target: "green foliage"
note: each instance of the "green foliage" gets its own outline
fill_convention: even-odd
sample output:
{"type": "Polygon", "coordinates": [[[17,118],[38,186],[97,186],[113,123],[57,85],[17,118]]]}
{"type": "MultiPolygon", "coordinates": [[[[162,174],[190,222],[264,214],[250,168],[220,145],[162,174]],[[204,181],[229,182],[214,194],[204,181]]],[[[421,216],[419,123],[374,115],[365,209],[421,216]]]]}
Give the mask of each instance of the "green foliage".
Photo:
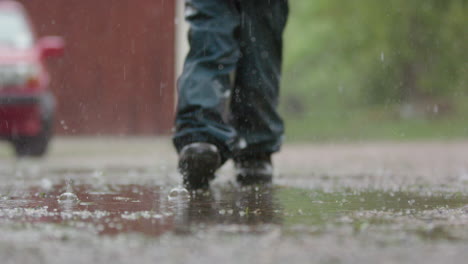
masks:
{"type": "MultiPolygon", "coordinates": [[[[380,60],[368,60],[368,68],[365,72],[368,81],[362,84],[372,102],[380,103],[388,100],[401,101],[415,101],[427,98],[449,95],[463,88],[462,84],[467,73],[466,60],[462,46],[467,43],[465,28],[466,18],[459,14],[460,10],[468,11],[468,5],[463,4],[464,0],[401,1],[394,1],[379,3],[364,13],[360,17],[365,19],[362,24],[368,22],[370,26],[360,29],[369,32],[368,37],[363,44],[362,48],[373,51],[375,57],[380,52],[380,60]]],[[[361,50],[364,57],[367,53],[361,50]]]]}
{"type": "MultiPolygon", "coordinates": [[[[286,49],[283,84],[284,88],[282,107],[288,121],[307,123],[313,127],[331,133],[336,133],[337,123],[356,125],[356,120],[390,120],[399,114],[397,108],[406,104],[423,103],[435,105],[441,102],[448,105],[457,103],[461,97],[468,96],[468,68],[466,50],[468,39],[467,29],[468,0],[394,0],[386,1],[364,0],[358,1],[316,0],[314,1],[290,1],[291,9],[291,16],[285,36],[286,49]],[[369,111],[375,111],[382,114],[369,117],[369,111]]],[[[456,135],[465,135],[467,131],[458,131],[456,135]]],[[[446,108],[453,109],[453,105],[446,108]]]]}
{"type": "Polygon", "coordinates": [[[410,101],[429,96],[442,96],[458,92],[467,92],[467,79],[468,73],[466,47],[468,40],[467,28],[468,0],[420,0],[406,1],[402,0],[380,1],[369,0],[353,1],[323,1],[292,1],[292,26],[299,27],[290,32],[297,35],[288,35],[289,39],[294,38],[296,43],[290,53],[287,69],[294,65],[311,66],[308,70],[334,65],[334,77],[364,91],[363,95],[372,102],[379,103],[390,101],[410,101]],[[352,73],[344,68],[352,68],[352,73]]]}

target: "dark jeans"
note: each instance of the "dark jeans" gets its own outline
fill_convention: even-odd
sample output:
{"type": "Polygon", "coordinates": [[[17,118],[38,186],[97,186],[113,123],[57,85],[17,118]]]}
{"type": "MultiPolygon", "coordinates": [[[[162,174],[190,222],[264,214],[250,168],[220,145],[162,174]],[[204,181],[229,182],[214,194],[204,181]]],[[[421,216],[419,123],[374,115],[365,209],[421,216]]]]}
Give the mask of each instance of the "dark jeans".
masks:
{"type": "Polygon", "coordinates": [[[173,139],[175,147],[179,152],[185,145],[195,142],[208,142],[217,145],[224,160],[237,155],[250,155],[272,153],[279,150],[284,129],[283,122],[277,111],[282,57],[282,36],[288,14],[288,0],[186,0],[186,19],[190,24],[189,40],[190,50],[185,62],[183,72],[178,82],[178,102],[176,116],[176,131],[173,139]]]}

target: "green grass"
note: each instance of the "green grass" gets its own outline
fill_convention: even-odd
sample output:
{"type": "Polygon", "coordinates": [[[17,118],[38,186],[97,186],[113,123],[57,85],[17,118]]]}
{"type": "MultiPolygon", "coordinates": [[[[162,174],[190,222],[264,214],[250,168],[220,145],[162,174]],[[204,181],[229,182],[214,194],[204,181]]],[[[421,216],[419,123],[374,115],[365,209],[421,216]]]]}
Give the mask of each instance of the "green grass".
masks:
{"type": "Polygon", "coordinates": [[[453,110],[449,113],[429,114],[405,118],[400,113],[402,107],[398,105],[378,106],[338,106],[327,102],[305,105],[301,112],[292,112],[283,108],[286,126],[286,141],[340,141],[373,140],[416,140],[420,139],[435,140],[461,139],[468,137],[468,122],[467,118],[468,108],[466,102],[468,98],[460,98],[452,103],[453,110]]]}
{"type": "Polygon", "coordinates": [[[459,112],[440,117],[418,117],[405,119],[400,117],[396,112],[397,106],[388,107],[358,108],[345,109],[341,107],[335,107],[324,104],[315,107],[311,106],[310,112],[300,117],[296,118],[288,114],[286,120],[286,139],[290,141],[344,141],[367,140],[416,140],[420,139],[435,140],[455,139],[468,137],[468,123],[461,106],[459,106],[459,112]]]}

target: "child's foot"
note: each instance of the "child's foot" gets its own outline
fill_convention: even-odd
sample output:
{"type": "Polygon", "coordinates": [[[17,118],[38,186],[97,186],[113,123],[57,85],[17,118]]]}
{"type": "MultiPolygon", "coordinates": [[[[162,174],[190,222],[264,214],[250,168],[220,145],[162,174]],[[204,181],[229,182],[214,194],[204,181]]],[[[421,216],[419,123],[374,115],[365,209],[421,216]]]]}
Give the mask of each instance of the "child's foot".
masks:
{"type": "Polygon", "coordinates": [[[185,146],[181,151],[179,155],[179,161],[178,168],[183,177],[183,183],[186,188],[191,189],[209,188],[209,183],[215,176],[215,171],[221,166],[221,159],[218,148],[213,144],[201,142],[197,142],[185,146]]]}
{"type": "Polygon", "coordinates": [[[268,154],[264,154],[247,157],[239,157],[234,159],[236,174],[237,181],[242,185],[267,184],[272,182],[273,168],[271,160],[271,156],[268,154]]]}

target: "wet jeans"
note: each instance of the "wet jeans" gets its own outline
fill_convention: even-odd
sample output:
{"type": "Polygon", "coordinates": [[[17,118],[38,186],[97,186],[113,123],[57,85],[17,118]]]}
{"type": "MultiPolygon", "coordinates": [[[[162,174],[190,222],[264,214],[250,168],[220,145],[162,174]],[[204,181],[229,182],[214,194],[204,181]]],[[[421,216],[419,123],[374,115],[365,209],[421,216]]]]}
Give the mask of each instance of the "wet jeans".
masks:
{"type": "Polygon", "coordinates": [[[185,18],[190,24],[189,38],[190,50],[184,65],[183,72],[178,81],[178,101],[176,113],[176,129],[173,139],[175,147],[179,152],[185,145],[195,142],[209,142],[219,147],[224,161],[236,155],[250,155],[272,153],[279,150],[284,129],[283,122],[277,111],[282,57],[282,36],[288,14],[288,0],[186,0],[185,18]]]}

